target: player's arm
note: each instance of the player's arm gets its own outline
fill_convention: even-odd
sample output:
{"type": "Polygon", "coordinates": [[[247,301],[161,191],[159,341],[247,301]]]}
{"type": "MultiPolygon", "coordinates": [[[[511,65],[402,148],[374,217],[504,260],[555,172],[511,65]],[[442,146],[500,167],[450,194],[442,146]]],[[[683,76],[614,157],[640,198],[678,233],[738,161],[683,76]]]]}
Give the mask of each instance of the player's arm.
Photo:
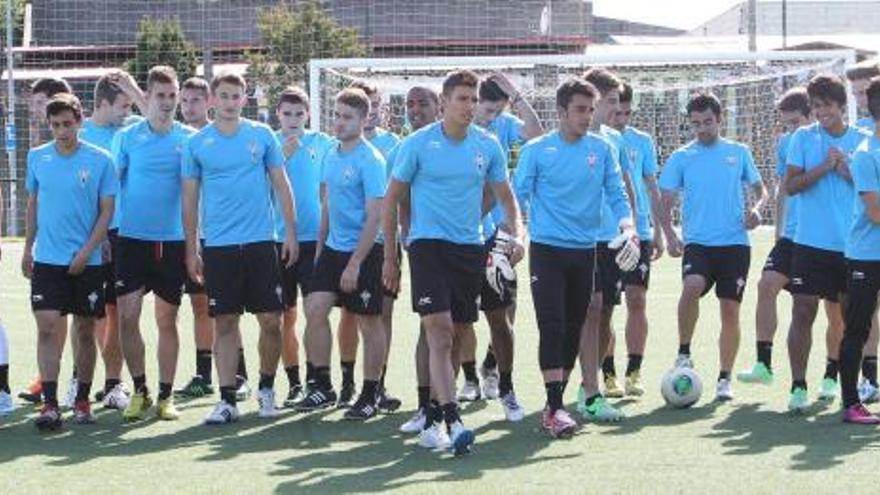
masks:
{"type": "Polygon", "coordinates": [[[326,183],[322,182],[320,186],[319,193],[321,209],[320,210],[320,216],[317,245],[315,256],[315,260],[317,261],[327,239],[329,232],[329,215],[326,183]]]}
{"type": "Polygon", "coordinates": [[[491,77],[498,85],[500,89],[506,93],[510,101],[511,109],[523,122],[523,126],[519,133],[522,140],[529,140],[540,135],[544,132],[538,116],[536,112],[529,102],[523,97],[521,93],[506,76],[501,73],[494,73],[491,77]]]}
{"type": "Polygon", "coordinates": [[[31,192],[28,197],[25,222],[25,242],[21,265],[22,273],[26,278],[30,278],[33,270],[33,257],[32,253],[37,229],[37,217],[38,201],[36,192],[31,192]]]}
{"type": "Polygon", "coordinates": [[[661,221],[663,208],[661,195],[655,175],[649,174],[643,177],[647,193],[648,193],[653,221],[655,225],[659,227],[654,229],[653,247],[654,251],[652,258],[655,260],[661,257],[665,249],[663,237],[663,230],[661,221]]]}
{"type": "Polygon", "coordinates": [[[504,210],[505,216],[505,228],[513,239],[510,254],[510,260],[512,265],[516,265],[524,256],[524,250],[522,240],[523,234],[522,217],[518,203],[513,193],[509,182],[505,180],[497,182],[490,182],[492,191],[504,210]]]}
{"type": "Polygon", "coordinates": [[[859,193],[860,200],[863,202],[867,215],[872,223],[876,224],[880,224],[880,194],[876,191],[867,191],[859,193]]]}
{"type": "Polygon", "coordinates": [[[403,195],[397,203],[398,207],[397,216],[397,222],[400,227],[400,238],[405,240],[408,236],[411,223],[411,207],[410,203],[411,197],[411,189],[407,186],[404,190],[403,195]]]}
{"type": "MultiPolygon", "coordinates": [[[[383,198],[372,197],[366,200],[366,219],[361,232],[357,246],[350,258],[340,280],[340,289],[345,292],[353,292],[357,287],[357,281],[361,264],[368,255],[376,242],[382,212],[383,198]]],[[[397,260],[396,241],[392,243],[386,234],[384,250],[388,251],[391,246],[392,256],[397,260]]]]}
{"type": "Polygon", "coordinates": [[[780,182],[776,187],[775,200],[776,215],[775,230],[775,238],[778,240],[782,235],[784,228],[784,221],[787,205],[787,195],[784,188],[784,184],[780,182]]]}
{"type": "Polygon", "coordinates": [[[828,173],[834,170],[835,166],[835,161],[829,157],[818,166],[811,169],[807,170],[797,165],[789,164],[786,171],[785,182],[785,189],[787,194],[791,196],[798,194],[808,189],[828,173]]]}
{"type": "Polygon", "coordinates": [[[117,88],[118,88],[131,99],[132,103],[136,106],[141,114],[146,117],[147,115],[147,106],[145,94],[138,85],[131,74],[124,71],[120,71],[119,75],[111,80],[117,88]]]}
{"type": "Polygon", "coordinates": [[[768,198],[768,193],[763,181],[759,180],[750,185],[750,190],[752,197],[756,197],[757,199],[747,214],[745,223],[747,229],[753,229],[760,225],[761,219],[761,212],[768,198]]]}
{"type": "Polygon", "coordinates": [[[101,244],[106,238],[109,225],[112,219],[114,208],[114,196],[102,196],[100,199],[100,212],[97,220],[86,242],[76,255],[69,266],[68,273],[72,275],[79,275],[84,271],[90,257],[93,252],[100,247],[101,244]]]}
{"type": "Polygon", "coordinates": [[[183,221],[187,254],[192,253],[198,253],[199,249],[199,238],[198,233],[200,190],[200,180],[193,178],[186,178],[183,182],[183,221]]]}
{"type": "Polygon", "coordinates": [[[282,259],[287,267],[292,266],[298,257],[298,245],[296,231],[296,212],[294,199],[290,182],[284,167],[269,167],[269,176],[272,182],[273,188],[280,205],[285,224],[286,236],[282,250],[282,259]]]}

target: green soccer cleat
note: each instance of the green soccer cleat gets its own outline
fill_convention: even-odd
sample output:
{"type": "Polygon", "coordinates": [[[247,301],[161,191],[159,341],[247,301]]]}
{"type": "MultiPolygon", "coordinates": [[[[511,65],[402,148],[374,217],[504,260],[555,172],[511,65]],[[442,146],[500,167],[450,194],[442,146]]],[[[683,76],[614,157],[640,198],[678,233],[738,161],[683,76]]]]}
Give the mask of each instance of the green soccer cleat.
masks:
{"type": "Polygon", "coordinates": [[[183,398],[196,398],[213,395],[214,391],[212,384],[208,382],[200,375],[194,375],[190,381],[182,388],[174,391],[174,395],[183,398]]]}
{"type": "Polygon", "coordinates": [[[808,411],[809,405],[809,401],[806,388],[797,387],[791,392],[788,407],[788,412],[796,414],[802,414],[808,411]]]}
{"type": "Polygon", "coordinates": [[[758,384],[769,385],[773,383],[774,376],[772,371],[763,362],[756,362],[751,370],[747,370],[737,373],[737,379],[741,382],[751,384],[758,384]]]}
{"type": "Polygon", "coordinates": [[[609,404],[605,398],[605,397],[600,396],[595,398],[592,404],[584,406],[584,411],[582,414],[585,419],[597,422],[605,422],[603,423],[618,422],[625,418],[623,412],[609,404]]]}
{"type": "Polygon", "coordinates": [[[821,383],[820,387],[820,391],[818,395],[818,399],[822,401],[829,402],[833,402],[837,396],[838,384],[837,379],[828,378],[824,378],[821,383]]]}

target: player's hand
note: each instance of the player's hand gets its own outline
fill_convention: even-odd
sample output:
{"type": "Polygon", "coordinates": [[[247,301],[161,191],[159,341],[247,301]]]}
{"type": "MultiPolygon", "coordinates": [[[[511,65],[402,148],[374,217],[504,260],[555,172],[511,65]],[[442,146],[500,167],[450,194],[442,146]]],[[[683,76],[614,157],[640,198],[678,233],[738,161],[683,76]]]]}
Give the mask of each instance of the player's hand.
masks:
{"type": "Polygon", "coordinates": [[[33,256],[30,250],[26,248],[24,254],[22,255],[21,266],[22,273],[25,278],[30,279],[32,275],[33,271],[33,267],[34,263],[33,256]]]}
{"type": "Polygon", "coordinates": [[[747,230],[752,230],[761,224],[761,214],[756,208],[752,208],[746,213],[744,221],[745,226],[747,230]]]}
{"type": "Polygon", "coordinates": [[[298,243],[294,235],[287,235],[283,244],[282,245],[282,260],[285,264],[286,269],[292,267],[298,259],[299,252],[298,251],[298,243]]]}
{"type": "Polygon", "coordinates": [[[129,95],[133,92],[137,92],[139,88],[136,82],[131,74],[120,71],[109,76],[108,77],[109,81],[123,92],[129,95]]]}
{"type": "Polygon", "coordinates": [[[673,232],[667,234],[667,250],[671,258],[676,258],[683,256],[683,244],[677,233],[673,232]]]}
{"type": "Polygon", "coordinates": [[[516,264],[524,258],[525,251],[522,240],[521,238],[511,236],[504,228],[500,228],[497,232],[495,238],[495,248],[506,255],[509,261],[511,266],[516,266],[516,264]]]}
{"type": "Polygon", "coordinates": [[[382,278],[383,284],[386,290],[393,294],[397,294],[399,290],[400,280],[400,266],[396,259],[390,259],[386,258],[383,263],[382,272],[382,278]]]}
{"type": "Polygon", "coordinates": [[[109,240],[106,240],[101,243],[101,254],[102,264],[108,264],[112,262],[112,254],[111,245],[109,240]]]}
{"type": "Polygon", "coordinates": [[[291,134],[285,138],[283,145],[283,151],[285,158],[290,158],[298,149],[300,145],[299,137],[295,134],[291,134]]]}
{"type": "Polygon", "coordinates": [[[665,249],[665,245],[662,233],[658,227],[655,231],[652,247],[653,251],[652,250],[651,260],[655,261],[659,259],[663,256],[665,249]]]}
{"type": "Polygon", "coordinates": [[[199,253],[194,251],[188,251],[186,257],[186,262],[187,272],[190,279],[192,281],[199,284],[204,284],[203,271],[203,262],[199,253]]]}
{"type": "Polygon", "coordinates": [[[356,291],[360,268],[360,263],[355,263],[350,260],[340,278],[340,288],[344,293],[349,293],[356,291]]]}
{"type": "Polygon", "coordinates": [[[89,257],[89,253],[87,253],[82,250],[80,250],[76,255],[69,265],[68,270],[68,274],[76,276],[83,273],[88,262],[89,257]]]}
{"type": "Polygon", "coordinates": [[[851,172],[849,163],[849,159],[843,158],[839,163],[835,170],[839,175],[845,178],[851,177],[851,172]]]}
{"type": "Polygon", "coordinates": [[[499,72],[496,72],[489,77],[489,79],[495,82],[499,87],[508,97],[512,101],[518,96],[518,92],[516,88],[505,75],[499,72]]]}
{"type": "Polygon", "coordinates": [[[829,148],[827,157],[825,162],[829,163],[832,169],[837,169],[841,164],[845,164],[846,160],[846,155],[838,148],[833,146],[829,148]]]}

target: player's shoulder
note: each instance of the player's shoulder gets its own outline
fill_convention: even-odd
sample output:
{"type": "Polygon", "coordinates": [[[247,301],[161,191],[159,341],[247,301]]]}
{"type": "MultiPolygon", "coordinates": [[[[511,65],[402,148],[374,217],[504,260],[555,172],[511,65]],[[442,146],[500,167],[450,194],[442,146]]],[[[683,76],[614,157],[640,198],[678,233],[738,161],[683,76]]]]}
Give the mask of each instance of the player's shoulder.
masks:
{"type": "Polygon", "coordinates": [[[400,136],[397,134],[384,128],[380,128],[376,127],[377,137],[389,142],[395,143],[400,141],[400,136]]]}
{"type": "Polygon", "coordinates": [[[474,140],[478,145],[486,147],[491,147],[498,146],[500,150],[500,142],[494,133],[475,124],[471,124],[468,129],[468,139],[474,140]]]}
{"type": "Polygon", "coordinates": [[[531,150],[537,150],[548,146],[558,140],[558,130],[553,130],[535,137],[525,142],[520,151],[531,150]]]}
{"type": "Polygon", "coordinates": [[[809,124],[802,126],[791,132],[790,138],[790,142],[797,142],[803,139],[812,138],[821,138],[822,127],[817,121],[809,124]]]}
{"type": "MultiPolygon", "coordinates": [[[[28,151],[28,160],[46,161],[51,161],[56,153],[54,146],[55,144],[53,139],[47,142],[32,148],[28,151]]],[[[86,143],[81,141],[82,145],[86,143]]]]}
{"type": "Polygon", "coordinates": [[[602,132],[589,131],[581,138],[580,142],[593,147],[602,149],[611,152],[616,149],[614,143],[609,139],[607,135],[602,132]]]}
{"type": "Polygon", "coordinates": [[[695,156],[699,154],[701,150],[701,147],[699,143],[696,139],[692,139],[681,146],[675,149],[669,156],[669,160],[678,159],[695,156]]]}
{"type": "Polygon", "coordinates": [[[631,126],[627,126],[622,133],[622,137],[627,141],[642,145],[653,145],[653,137],[647,132],[631,126]]]}
{"type": "Polygon", "coordinates": [[[359,153],[361,153],[364,160],[369,164],[384,163],[385,159],[381,151],[372,143],[367,139],[363,138],[359,146],[359,153]]]}
{"type": "Polygon", "coordinates": [[[250,119],[242,118],[239,125],[246,133],[263,137],[268,137],[275,138],[276,136],[275,131],[270,128],[267,124],[250,119]]]}
{"type": "Polygon", "coordinates": [[[112,162],[111,154],[105,149],[90,143],[81,141],[80,143],[80,147],[77,151],[77,153],[82,155],[86,160],[96,159],[100,161],[112,162]]]}
{"type": "Polygon", "coordinates": [[[438,148],[441,146],[442,131],[441,122],[438,121],[427,125],[411,133],[403,139],[403,143],[410,147],[420,147],[424,144],[429,143],[437,143],[431,147],[438,148]]]}
{"type": "Polygon", "coordinates": [[[722,147],[723,150],[728,152],[733,151],[741,153],[750,153],[750,149],[748,145],[742,142],[727,138],[723,137],[719,137],[719,143],[722,147]]]}
{"type": "Polygon", "coordinates": [[[847,131],[854,135],[855,139],[863,139],[874,136],[873,134],[869,129],[859,126],[849,126],[847,131]]]}

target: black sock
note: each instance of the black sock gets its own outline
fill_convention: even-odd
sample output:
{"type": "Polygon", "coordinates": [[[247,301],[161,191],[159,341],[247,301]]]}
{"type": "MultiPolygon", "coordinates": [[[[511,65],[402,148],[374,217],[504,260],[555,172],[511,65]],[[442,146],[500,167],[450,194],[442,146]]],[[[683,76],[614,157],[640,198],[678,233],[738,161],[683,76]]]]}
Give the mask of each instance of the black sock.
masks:
{"type": "Polygon", "coordinates": [[[602,397],[602,395],[598,393],[597,393],[585,399],[585,404],[587,407],[592,406],[595,401],[600,397],[602,397]]]}
{"type": "Polygon", "coordinates": [[[418,400],[418,408],[428,408],[430,401],[430,387],[421,387],[421,386],[417,388],[418,400]]]}
{"type": "Polygon", "coordinates": [[[730,380],[730,371],[720,371],[718,377],[718,381],[723,380],[730,380]]]}
{"type": "Polygon", "coordinates": [[[796,388],[802,388],[807,391],[807,384],[806,380],[793,380],[791,388],[792,393],[796,388]]]}
{"type": "Polygon", "coordinates": [[[342,373],[342,383],[343,387],[348,386],[354,386],[354,375],[355,361],[342,361],[340,362],[342,373]]]}
{"type": "Polygon", "coordinates": [[[72,379],[77,379],[78,377],[78,371],[76,366],[74,365],[72,369],[72,379]]]}
{"type": "Polygon", "coordinates": [[[239,357],[237,375],[243,377],[246,381],[248,378],[248,376],[244,351],[243,348],[239,348],[239,357]]]}
{"type": "Polygon", "coordinates": [[[759,363],[763,363],[768,369],[772,369],[771,365],[772,359],[772,348],[773,346],[772,341],[756,341],[757,351],[757,359],[759,363]]]}
{"type": "Polygon", "coordinates": [[[563,396],[563,391],[562,382],[551,382],[545,383],[545,387],[547,398],[547,405],[551,412],[555,412],[557,410],[562,408],[563,396]]]}
{"type": "Polygon", "coordinates": [[[307,361],[306,364],[306,383],[307,385],[313,383],[315,380],[314,366],[311,362],[307,361]]]}
{"type": "Polygon", "coordinates": [[[679,355],[690,356],[691,354],[690,343],[685,343],[687,344],[680,344],[679,347],[678,353],[679,355]]]}
{"type": "Polygon", "coordinates": [[[482,363],[482,367],[488,369],[493,369],[497,367],[497,362],[493,351],[491,347],[489,347],[482,363]]]}
{"type": "Polygon", "coordinates": [[[58,407],[57,393],[57,387],[58,385],[56,381],[42,381],[42,393],[46,404],[51,406],[58,407]]]}
{"type": "Polygon", "coordinates": [[[0,365],[0,391],[8,393],[11,393],[9,386],[8,380],[8,376],[9,364],[0,365]]]}
{"type": "Polygon", "coordinates": [[[210,384],[212,381],[212,350],[196,350],[196,374],[200,376],[206,383],[210,384]]]}
{"type": "Polygon", "coordinates": [[[223,401],[232,406],[236,405],[236,386],[220,386],[220,396],[223,401]]]}
{"type": "Polygon", "coordinates": [[[568,380],[565,380],[565,379],[560,382],[560,392],[563,397],[564,395],[564,394],[566,390],[568,382],[568,380]]]}
{"type": "Polygon", "coordinates": [[[77,390],[75,400],[78,401],[89,401],[89,396],[91,389],[91,382],[77,381],[77,390]]]}
{"type": "Polygon", "coordinates": [[[612,355],[604,358],[601,367],[602,367],[602,371],[604,378],[612,377],[616,376],[616,371],[615,369],[614,356],[612,355]]]}
{"type": "Polygon", "coordinates": [[[369,400],[374,403],[377,399],[377,397],[379,382],[375,380],[363,380],[363,383],[361,393],[363,397],[369,400]]]}
{"type": "Polygon", "coordinates": [[[381,390],[385,390],[385,379],[387,372],[387,366],[386,364],[383,368],[383,369],[378,382],[379,384],[379,389],[381,390]]]}
{"type": "Polygon", "coordinates": [[[134,389],[135,393],[142,393],[146,395],[148,391],[146,384],[146,378],[145,375],[143,375],[132,377],[133,381],[134,389]]]}
{"type": "Polygon", "coordinates": [[[105,381],[103,390],[105,394],[108,393],[115,387],[121,383],[121,380],[117,379],[106,379],[105,381]]]}
{"type": "Polygon", "coordinates": [[[260,390],[270,390],[274,389],[274,385],[275,375],[273,374],[269,375],[269,374],[260,373],[260,376],[258,388],[260,390]]]}
{"type": "Polygon", "coordinates": [[[479,383],[479,379],[476,372],[476,365],[475,361],[468,361],[461,363],[461,365],[466,381],[474,383],[479,383]]]}
{"type": "Polygon", "coordinates": [[[643,356],[639,354],[628,354],[628,358],[627,367],[625,372],[627,376],[634,372],[639,371],[642,364],[643,356]]]}
{"type": "Polygon", "coordinates": [[[430,428],[433,424],[439,423],[443,421],[443,412],[436,400],[429,400],[427,405],[426,412],[426,419],[424,429],[430,428]]]}
{"type": "Polygon", "coordinates": [[[323,390],[332,390],[332,386],[330,378],[330,367],[314,367],[314,372],[315,382],[316,386],[323,390]]]}
{"type": "Polygon", "coordinates": [[[290,388],[301,385],[299,375],[299,365],[293,365],[284,368],[288,381],[290,388]]]}
{"type": "Polygon", "coordinates": [[[825,373],[823,378],[837,380],[839,369],[839,361],[835,359],[828,358],[826,362],[826,368],[825,373]]]}
{"type": "Polygon", "coordinates": [[[166,383],[160,382],[159,387],[158,400],[166,400],[171,397],[172,389],[172,383],[166,383]]]}
{"type": "Polygon", "coordinates": [[[458,411],[457,403],[453,401],[443,405],[441,407],[443,414],[443,418],[448,428],[455,423],[460,421],[460,417],[458,411]]]}
{"type": "Polygon", "coordinates": [[[865,356],[862,361],[862,374],[865,379],[874,386],[877,387],[878,385],[877,379],[878,375],[878,360],[877,356],[865,356]]]}
{"type": "Polygon", "coordinates": [[[502,397],[513,391],[512,375],[511,371],[503,372],[505,371],[499,371],[499,395],[502,397]]]}

